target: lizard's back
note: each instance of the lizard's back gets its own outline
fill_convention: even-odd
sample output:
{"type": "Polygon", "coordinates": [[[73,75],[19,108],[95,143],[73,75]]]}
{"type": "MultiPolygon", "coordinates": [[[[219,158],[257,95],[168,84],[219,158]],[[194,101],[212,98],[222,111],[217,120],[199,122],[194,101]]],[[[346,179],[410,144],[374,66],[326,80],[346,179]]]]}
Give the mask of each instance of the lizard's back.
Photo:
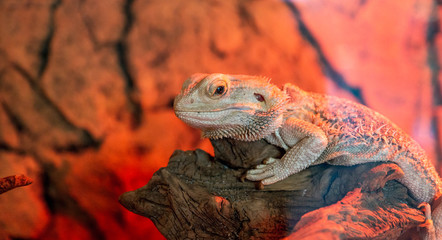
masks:
{"type": "MultiPolygon", "coordinates": [[[[442,194],[442,184],[436,171],[430,162],[424,150],[410,137],[402,130],[384,116],[360,104],[345,99],[314,93],[306,93],[309,100],[300,104],[298,96],[291,96],[294,100],[290,102],[286,117],[295,117],[313,123],[321,128],[325,133],[329,140],[327,148],[318,159],[316,163],[326,162],[337,165],[353,165],[366,162],[389,161],[397,163],[406,174],[400,181],[409,188],[414,196],[420,201],[428,202],[436,195],[442,194]]],[[[289,95],[297,94],[290,90],[290,86],[286,86],[286,91],[289,95]]]]}

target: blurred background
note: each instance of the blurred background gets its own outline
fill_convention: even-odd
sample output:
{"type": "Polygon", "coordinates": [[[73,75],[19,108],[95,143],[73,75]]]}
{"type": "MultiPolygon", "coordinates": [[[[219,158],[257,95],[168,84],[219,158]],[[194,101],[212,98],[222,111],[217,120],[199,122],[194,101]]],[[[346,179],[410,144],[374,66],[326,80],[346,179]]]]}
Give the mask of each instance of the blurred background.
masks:
{"type": "Polygon", "coordinates": [[[173,115],[172,103],[186,77],[196,72],[217,72],[269,76],[277,86],[290,81],[307,90],[339,96],[363,103],[387,116],[422,145],[438,170],[442,171],[442,106],[441,83],[442,42],[440,28],[441,1],[431,0],[408,0],[394,1],[372,0],[229,0],[105,0],[0,0],[0,177],[23,173],[34,179],[34,184],[0,195],[0,238],[23,239],[162,239],[150,220],[129,212],[118,204],[118,195],[145,185],[155,171],[164,166],[175,149],[190,150],[200,148],[212,153],[210,141],[201,139],[199,132],[187,126],[173,115]]]}

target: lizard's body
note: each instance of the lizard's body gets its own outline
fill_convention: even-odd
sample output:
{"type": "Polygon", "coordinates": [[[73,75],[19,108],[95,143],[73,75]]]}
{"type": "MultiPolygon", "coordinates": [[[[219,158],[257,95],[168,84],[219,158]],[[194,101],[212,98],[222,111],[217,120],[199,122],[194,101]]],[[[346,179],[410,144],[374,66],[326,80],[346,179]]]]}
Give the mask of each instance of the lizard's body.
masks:
{"type": "MultiPolygon", "coordinates": [[[[410,189],[413,195],[423,202],[430,202],[436,194],[441,194],[441,184],[440,179],[435,169],[431,164],[422,148],[402,130],[382,115],[364,106],[345,99],[313,93],[306,93],[304,100],[307,104],[302,104],[300,108],[297,103],[289,103],[284,117],[285,121],[293,118],[302,120],[317,126],[324,132],[328,139],[327,147],[312,164],[318,164],[326,162],[335,165],[352,165],[369,162],[386,161],[394,162],[400,166],[407,175],[400,181],[410,189]]],[[[274,133],[264,138],[270,143],[287,149],[295,145],[293,140],[280,128],[281,139],[288,145],[283,147],[274,133]]],[[[286,86],[287,91],[294,86],[286,86]]]]}
{"type": "MultiPolygon", "coordinates": [[[[400,180],[418,201],[429,203],[442,194],[442,184],[440,178],[421,147],[403,131],[382,115],[366,107],[348,100],[304,91],[288,83],[282,91],[263,78],[241,75],[210,74],[212,75],[196,74],[186,81],[180,94],[176,99],[174,106],[177,116],[190,125],[202,129],[204,136],[211,138],[231,137],[240,140],[252,141],[264,138],[269,143],[285,149],[287,153],[280,159],[270,159],[247,173],[247,180],[262,180],[263,184],[271,184],[303,170],[309,166],[326,162],[330,164],[343,165],[353,165],[366,162],[389,161],[394,162],[400,166],[405,174],[400,180]]],[[[432,216],[435,222],[437,237],[442,240],[442,206],[434,210],[432,216]]]]}

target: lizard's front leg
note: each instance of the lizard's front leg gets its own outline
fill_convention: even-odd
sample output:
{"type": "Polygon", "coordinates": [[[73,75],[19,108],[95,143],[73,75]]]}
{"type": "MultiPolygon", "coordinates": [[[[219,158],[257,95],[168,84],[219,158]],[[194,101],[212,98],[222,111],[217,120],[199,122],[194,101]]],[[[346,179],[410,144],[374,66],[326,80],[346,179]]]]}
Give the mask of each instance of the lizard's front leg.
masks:
{"type": "Polygon", "coordinates": [[[281,159],[269,158],[263,164],[259,165],[254,169],[247,171],[246,178],[252,181],[257,181],[262,180],[262,184],[267,185],[277,182],[286,178],[291,175],[299,172],[305,169],[314,163],[327,146],[328,140],[323,130],[311,123],[294,118],[288,118],[282,127],[283,137],[289,146],[291,139],[299,139],[285,154],[281,159]]]}

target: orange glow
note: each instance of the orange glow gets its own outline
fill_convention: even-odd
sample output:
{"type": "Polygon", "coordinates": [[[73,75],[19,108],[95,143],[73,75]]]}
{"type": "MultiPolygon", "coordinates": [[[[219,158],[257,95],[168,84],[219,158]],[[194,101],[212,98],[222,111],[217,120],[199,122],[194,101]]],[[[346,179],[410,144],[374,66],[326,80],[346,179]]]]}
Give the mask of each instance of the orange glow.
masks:
{"type": "MultiPolygon", "coordinates": [[[[442,171],[442,86],[439,67],[442,60],[442,36],[433,25],[439,21],[442,8],[429,0],[375,1],[312,1],[292,0],[296,9],[289,8],[289,1],[142,1],[65,1],[3,1],[0,5],[0,177],[24,174],[35,180],[32,185],[10,191],[0,196],[0,237],[50,239],[163,239],[151,220],[129,212],[118,203],[119,194],[144,186],[156,171],[165,166],[175,149],[187,150],[202,149],[213,155],[213,149],[208,139],[202,139],[199,131],[191,128],[176,118],[171,105],[186,78],[196,72],[243,74],[269,76],[277,86],[290,81],[306,90],[330,94],[362,102],[390,118],[421,144],[439,170],[442,171]]],[[[215,195],[214,200],[220,209],[227,199],[215,195]]]]}

